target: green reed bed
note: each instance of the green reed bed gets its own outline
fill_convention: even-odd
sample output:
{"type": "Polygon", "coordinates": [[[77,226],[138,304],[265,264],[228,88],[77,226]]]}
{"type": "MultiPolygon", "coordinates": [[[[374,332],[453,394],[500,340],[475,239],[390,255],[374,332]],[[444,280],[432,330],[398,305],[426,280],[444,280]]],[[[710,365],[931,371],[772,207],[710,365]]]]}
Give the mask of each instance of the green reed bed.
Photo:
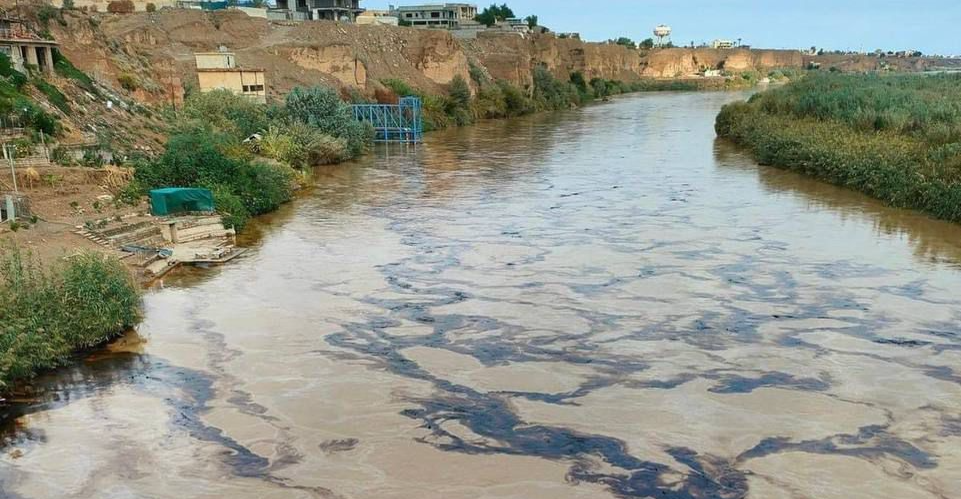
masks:
{"type": "Polygon", "coordinates": [[[961,75],[846,75],[827,74],[808,77],[780,88],[757,94],[748,101],[729,104],[718,115],[715,127],[719,136],[728,138],[749,148],[761,163],[789,168],[836,184],[861,191],[893,206],[917,209],[939,218],[961,223],[961,75]]]}
{"type": "Polygon", "coordinates": [[[30,378],[43,370],[61,365],[70,359],[73,353],[105,342],[136,323],[140,316],[140,300],[137,288],[127,271],[118,260],[96,253],[85,253],[70,257],[66,261],[48,267],[14,247],[0,247],[0,393],[9,389],[11,382],[30,378]]]}

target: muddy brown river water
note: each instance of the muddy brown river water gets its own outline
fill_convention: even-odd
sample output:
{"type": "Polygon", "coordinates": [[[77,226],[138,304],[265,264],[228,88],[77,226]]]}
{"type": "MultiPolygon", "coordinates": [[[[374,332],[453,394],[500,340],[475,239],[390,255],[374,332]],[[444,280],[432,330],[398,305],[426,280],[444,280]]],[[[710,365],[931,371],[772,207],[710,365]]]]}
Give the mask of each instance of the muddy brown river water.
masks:
{"type": "Polygon", "coordinates": [[[0,496],[12,498],[606,498],[960,498],[961,479],[961,227],[882,206],[868,198],[773,168],[758,166],[748,155],[714,138],[713,119],[720,107],[743,93],[642,94],[583,109],[431,134],[422,148],[381,148],[362,161],[319,172],[316,189],[254,227],[247,256],[223,268],[182,271],[146,295],[143,325],[106,349],[37,382],[38,398],[6,407],[0,459],[0,496]]]}

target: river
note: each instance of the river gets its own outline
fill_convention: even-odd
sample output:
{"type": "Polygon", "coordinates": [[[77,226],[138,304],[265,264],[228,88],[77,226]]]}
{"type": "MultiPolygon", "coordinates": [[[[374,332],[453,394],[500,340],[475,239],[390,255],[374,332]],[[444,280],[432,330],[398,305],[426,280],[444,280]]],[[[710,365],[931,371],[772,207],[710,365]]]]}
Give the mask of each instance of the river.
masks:
{"type": "Polygon", "coordinates": [[[757,163],[736,148],[715,138],[712,121],[720,107],[745,93],[663,93],[634,95],[586,108],[433,133],[420,148],[383,147],[356,163],[323,169],[311,191],[253,227],[246,256],[224,267],[178,271],[146,296],[143,324],[104,350],[37,381],[37,397],[7,407],[0,451],[0,496],[11,498],[605,498],[959,498],[961,490],[961,227],[881,205],[863,196],[757,163]]]}

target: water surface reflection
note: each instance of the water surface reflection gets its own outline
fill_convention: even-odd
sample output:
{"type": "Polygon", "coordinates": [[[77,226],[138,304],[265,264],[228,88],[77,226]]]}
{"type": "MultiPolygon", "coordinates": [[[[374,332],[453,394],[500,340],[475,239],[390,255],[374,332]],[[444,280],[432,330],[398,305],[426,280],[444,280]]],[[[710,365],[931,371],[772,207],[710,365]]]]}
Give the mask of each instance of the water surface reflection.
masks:
{"type": "Polygon", "coordinates": [[[137,350],[101,356],[39,381],[40,399],[10,408],[0,476],[3,494],[12,497],[508,497],[591,497],[738,498],[802,497],[941,498],[961,495],[956,478],[961,472],[961,345],[957,325],[961,320],[960,229],[776,169],[757,166],[749,157],[713,137],[713,115],[737,94],[664,94],[633,96],[579,111],[543,115],[432,134],[422,148],[382,147],[356,163],[319,170],[315,186],[296,202],[256,224],[244,240],[252,250],[230,267],[177,273],[149,295],[137,350]]]}

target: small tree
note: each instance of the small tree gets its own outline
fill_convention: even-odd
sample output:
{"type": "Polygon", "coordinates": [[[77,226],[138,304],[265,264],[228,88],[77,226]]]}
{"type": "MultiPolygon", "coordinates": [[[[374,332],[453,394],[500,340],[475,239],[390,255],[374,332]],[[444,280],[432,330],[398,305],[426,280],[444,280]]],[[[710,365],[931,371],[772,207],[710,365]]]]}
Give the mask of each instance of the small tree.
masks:
{"type": "Polygon", "coordinates": [[[648,38],[639,43],[639,47],[642,49],[649,50],[653,48],[654,46],[654,41],[652,38],[648,38]]]}
{"type": "Polygon", "coordinates": [[[505,3],[498,7],[496,4],[492,4],[483,10],[475,19],[478,22],[487,26],[493,26],[496,22],[505,20],[505,19],[514,17],[513,11],[505,3]]]}
{"type": "Polygon", "coordinates": [[[621,45],[627,47],[631,49],[636,49],[636,45],[634,41],[629,38],[625,37],[620,37],[613,41],[614,44],[621,45]]]}
{"type": "Polygon", "coordinates": [[[533,29],[537,27],[538,25],[538,16],[536,15],[529,15],[524,19],[529,27],[529,28],[533,29]]]}
{"type": "Polygon", "coordinates": [[[449,97],[447,101],[445,110],[446,114],[453,118],[456,124],[460,126],[467,125],[473,121],[473,117],[471,113],[471,93],[469,85],[462,76],[456,75],[452,80],[449,87],[449,97]]]}
{"type": "Polygon", "coordinates": [[[470,103],[471,93],[469,86],[463,77],[457,74],[451,81],[449,89],[449,94],[452,101],[460,107],[468,107],[470,103]]]}
{"type": "Polygon", "coordinates": [[[147,3],[145,7],[145,8],[148,13],[152,13],[156,11],[157,7],[154,3],[147,3]]]}

